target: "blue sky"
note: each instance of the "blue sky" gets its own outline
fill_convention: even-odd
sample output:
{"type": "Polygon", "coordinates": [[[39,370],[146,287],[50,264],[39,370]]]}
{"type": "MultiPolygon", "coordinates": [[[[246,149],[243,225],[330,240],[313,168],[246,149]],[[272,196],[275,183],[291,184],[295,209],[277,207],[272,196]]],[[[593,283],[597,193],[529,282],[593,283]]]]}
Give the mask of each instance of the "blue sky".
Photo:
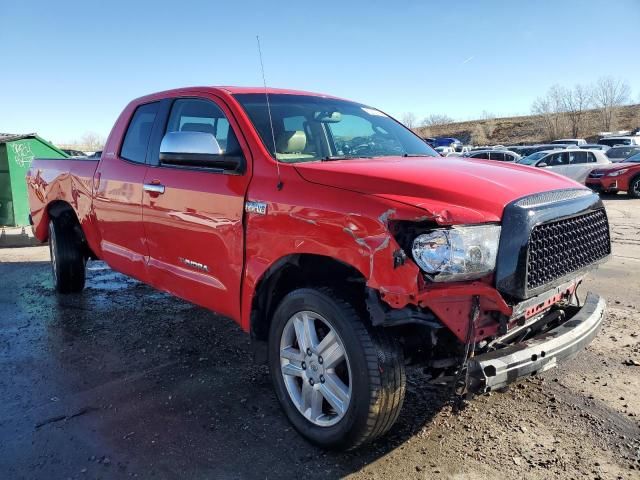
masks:
{"type": "Polygon", "coordinates": [[[179,2],[149,1],[4,1],[0,9],[0,132],[38,132],[44,137],[60,143],[75,140],[88,130],[106,136],[119,112],[130,99],[154,91],[186,85],[261,85],[255,35],[261,36],[267,79],[270,86],[325,92],[373,105],[395,116],[411,111],[419,118],[439,112],[460,120],[476,118],[485,110],[499,116],[528,113],[533,100],[553,84],[588,83],[608,74],[628,80],[634,100],[640,100],[640,0],[528,1],[324,1],[309,2],[183,0],[179,2]]]}

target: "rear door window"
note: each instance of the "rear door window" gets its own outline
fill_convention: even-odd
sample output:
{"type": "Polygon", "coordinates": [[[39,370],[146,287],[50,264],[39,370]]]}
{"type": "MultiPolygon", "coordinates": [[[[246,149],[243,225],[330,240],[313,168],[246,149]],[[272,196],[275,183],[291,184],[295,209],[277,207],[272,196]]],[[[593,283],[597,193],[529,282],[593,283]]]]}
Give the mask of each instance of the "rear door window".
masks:
{"type": "Polygon", "coordinates": [[[588,159],[587,152],[579,151],[581,152],[570,152],[569,155],[569,162],[571,165],[580,164],[584,164],[588,162],[588,159]]]}
{"type": "Polygon", "coordinates": [[[133,162],[140,163],[145,163],[150,138],[159,107],[159,103],[155,102],[139,106],[134,113],[125,135],[120,154],[120,157],[133,162]]]}

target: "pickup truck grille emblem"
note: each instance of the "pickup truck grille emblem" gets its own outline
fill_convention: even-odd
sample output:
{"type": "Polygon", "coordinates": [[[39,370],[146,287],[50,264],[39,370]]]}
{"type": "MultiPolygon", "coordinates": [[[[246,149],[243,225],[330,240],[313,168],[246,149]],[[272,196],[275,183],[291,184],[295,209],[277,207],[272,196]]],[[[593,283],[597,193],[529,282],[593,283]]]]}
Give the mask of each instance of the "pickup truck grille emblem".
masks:
{"type": "Polygon", "coordinates": [[[261,215],[266,215],[267,211],[267,204],[263,202],[246,201],[245,204],[245,213],[253,213],[261,215]]]}
{"type": "Polygon", "coordinates": [[[188,259],[181,257],[179,257],[179,261],[185,265],[192,268],[205,272],[209,272],[209,269],[207,265],[188,259]]]}

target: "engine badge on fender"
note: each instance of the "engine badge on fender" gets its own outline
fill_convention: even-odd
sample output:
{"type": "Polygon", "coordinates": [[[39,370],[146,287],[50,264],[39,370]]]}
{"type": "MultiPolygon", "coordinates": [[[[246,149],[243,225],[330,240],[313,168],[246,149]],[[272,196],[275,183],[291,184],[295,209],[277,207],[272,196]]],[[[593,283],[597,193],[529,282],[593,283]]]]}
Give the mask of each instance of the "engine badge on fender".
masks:
{"type": "Polygon", "coordinates": [[[245,204],[245,213],[255,213],[261,215],[267,215],[267,204],[263,202],[247,201],[245,204]]]}

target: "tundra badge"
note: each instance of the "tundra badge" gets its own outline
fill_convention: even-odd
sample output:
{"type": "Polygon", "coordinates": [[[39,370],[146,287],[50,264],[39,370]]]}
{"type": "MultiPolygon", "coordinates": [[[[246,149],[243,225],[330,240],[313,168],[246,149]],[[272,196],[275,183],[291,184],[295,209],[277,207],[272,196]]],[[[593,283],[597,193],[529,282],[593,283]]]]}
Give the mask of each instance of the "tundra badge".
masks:
{"type": "Polygon", "coordinates": [[[188,259],[181,257],[179,257],[179,261],[187,266],[204,272],[208,272],[209,270],[208,266],[204,264],[188,259]]]}
{"type": "Polygon", "coordinates": [[[261,215],[266,215],[267,211],[267,204],[263,202],[247,201],[245,204],[245,213],[255,213],[261,215]]]}

